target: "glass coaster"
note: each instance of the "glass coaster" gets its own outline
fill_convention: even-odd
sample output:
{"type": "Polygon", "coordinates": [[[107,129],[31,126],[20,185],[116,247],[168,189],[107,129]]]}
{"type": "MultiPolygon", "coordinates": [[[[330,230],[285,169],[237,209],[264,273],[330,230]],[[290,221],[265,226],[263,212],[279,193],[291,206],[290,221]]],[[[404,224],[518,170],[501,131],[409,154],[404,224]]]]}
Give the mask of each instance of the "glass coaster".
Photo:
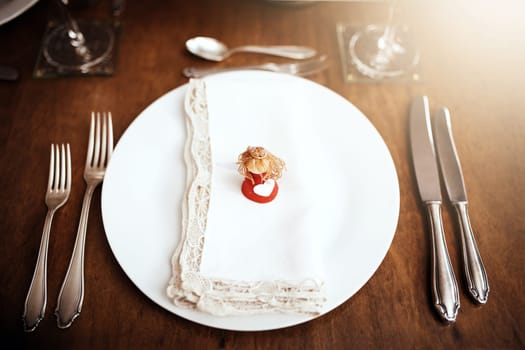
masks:
{"type": "Polygon", "coordinates": [[[405,82],[421,82],[421,64],[420,59],[417,64],[411,67],[406,73],[392,77],[375,78],[375,79],[361,73],[355,63],[353,62],[350,51],[351,51],[350,45],[353,35],[364,29],[368,25],[360,25],[345,23],[337,23],[336,30],[339,47],[341,64],[342,64],[343,79],[347,82],[368,83],[373,83],[390,82],[394,83],[405,82]]]}
{"type": "MultiPolygon", "coordinates": [[[[50,78],[66,76],[110,76],[114,74],[115,70],[115,63],[120,34],[121,22],[107,22],[93,20],[89,22],[112,33],[112,44],[107,55],[104,59],[97,63],[81,69],[75,68],[60,67],[47,58],[44,51],[44,44],[49,36],[55,34],[62,23],[54,21],[50,21],[47,26],[36,61],[33,73],[33,78],[50,78]]],[[[83,23],[79,21],[80,26],[83,23]]],[[[90,40],[88,36],[86,40],[90,40]]]]}

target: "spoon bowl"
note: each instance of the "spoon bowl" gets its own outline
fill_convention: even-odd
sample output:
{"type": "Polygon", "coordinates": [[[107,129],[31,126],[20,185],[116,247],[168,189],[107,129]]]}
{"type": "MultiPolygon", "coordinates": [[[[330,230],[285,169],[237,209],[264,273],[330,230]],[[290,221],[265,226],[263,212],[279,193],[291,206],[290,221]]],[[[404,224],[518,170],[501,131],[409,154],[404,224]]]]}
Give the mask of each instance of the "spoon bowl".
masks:
{"type": "Polygon", "coordinates": [[[234,53],[241,52],[247,52],[265,54],[290,58],[297,59],[303,59],[310,58],[316,55],[316,51],[312,48],[299,46],[280,45],[274,46],[259,46],[251,45],[241,46],[230,49],[223,43],[214,38],[208,37],[200,36],[186,40],[186,49],[193,54],[204,59],[217,62],[224,60],[234,53]]]}

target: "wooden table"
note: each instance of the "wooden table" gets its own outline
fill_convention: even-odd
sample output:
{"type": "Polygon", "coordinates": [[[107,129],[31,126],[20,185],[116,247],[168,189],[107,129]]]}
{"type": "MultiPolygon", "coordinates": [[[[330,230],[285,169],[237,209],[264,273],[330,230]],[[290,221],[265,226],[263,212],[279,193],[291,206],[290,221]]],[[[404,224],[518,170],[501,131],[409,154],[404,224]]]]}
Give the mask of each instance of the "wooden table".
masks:
{"type": "MultiPolygon", "coordinates": [[[[115,75],[108,77],[33,79],[32,70],[52,4],[42,1],[0,29],[0,63],[14,65],[21,75],[17,82],[0,82],[1,207],[2,243],[0,250],[1,339],[23,347],[112,348],[248,349],[449,348],[504,349],[525,348],[525,157],[525,96],[523,91],[525,52],[525,25],[522,18],[525,8],[518,0],[484,4],[472,1],[407,4],[403,17],[416,31],[422,51],[422,80],[417,83],[348,83],[343,80],[335,28],[337,22],[365,23],[385,19],[386,10],[382,3],[325,3],[287,7],[254,0],[214,0],[176,1],[130,1],[121,19],[123,24],[115,75]],[[178,317],[153,303],[126,277],[112,253],[105,236],[101,217],[100,190],[96,190],[91,209],[86,244],[86,296],[81,315],[68,330],[57,329],[53,311],[74,241],[84,188],[82,172],[87,142],[88,117],[91,110],[112,110],[116,137],[121,135],[136,116],[159,96],[186,82],[180,70],[188,65],[223,66],[261,62],[267,58],[254,55],[237,55],[222,64],[206,63],[185,52],[183,41],[195,35],[217,36],[233,46],[248,43],[294,43],[312,46],[331,57],[330,68],[310,78],[332,89],[356,105],[376,127],[390,149],[398,172],[401,200],[399,221],[393,243],[379,269],[363,288],[340,307],[308,323],[284,329],[261,332],[239,332],[208,328],[178,317]],[[466,294],[460,257],[458,227],[453,209],[447,203],[443,208],[444,225],[451,259],[460,283],[461,308],[456,324],[444,325],[435,314],[430,294],[430,241],[424,209],[420,203],[412,167],[407,126],[409,101],[417,94],[428,94],[432,109],[445,104],[452,113],[456,144],[462,163],[469,196],[471,219],[489,276],[491,291],[487,305],[477,307],[466,294]],[[21,317],[38,250],[45,215],[44,196],[47,180],[50,142],[72,143],[74,189],[67,205],[56,214],[49,243],[47,315],[35,332],[25,334],[22,329],[21,317]]],[[[107,4],[102,1],[84,11],[109,18],[107,4]]]]}

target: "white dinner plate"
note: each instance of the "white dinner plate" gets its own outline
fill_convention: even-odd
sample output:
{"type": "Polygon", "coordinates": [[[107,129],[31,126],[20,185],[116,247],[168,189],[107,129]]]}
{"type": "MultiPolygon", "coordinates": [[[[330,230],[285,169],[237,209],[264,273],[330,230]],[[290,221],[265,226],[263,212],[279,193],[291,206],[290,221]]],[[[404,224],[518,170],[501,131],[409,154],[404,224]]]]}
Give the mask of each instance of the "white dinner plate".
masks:
{"type": "MultiPolygon", "coordinates": [[[[302,323],[311,320],[312,316],[284,314],[272,314],[222,317],[175,306],[165,293],[171,274],[171,259],[181,235],[181,204],[185,187],[185,165],[183,155],[185,132],[183,101],[187,85],[183,85],[162,96],[145,109],[132,123],[119,140],[106,173],[102,191],[102,215],[108,242],[120,266],[137,287],[150,299],[172,313],[200,324],[223,329],[250,331],[277,329],[302,323]]],[[[369,280],[383,260],[390,246],[396,229],[399,211],[399,189],[395,167],[387,147],[378,132],[366,117],[346,99],[325,87],[306,79],[277,73],[250,71],[239,71],[210,76],[206,78],[226,87],[230,84],[244,82],[256,98],[263,100],[269,96],[285,96],[284,101],[293,101],[308,104],[312,111],[320,111],[314,127],[319,136],[341,161],[340,165],[334,164],[332,171],[342,171],[348,181],[341,184],[338,192],[327,205],[332,206],[338,229],[327,248],[325,266],[327,300],[321,314],[329,312],[350,298],[369,280]]],[[[215,96],[214,101],[239,104],[251,102],[235,100],[235,96],[215,96]]],[[[221,128],[236,127],[230,122],[214,125],[218,135],[221,128]]],[[[265,103],[259,103],[257,108],[265,108],[265,103]]],[[[292,105],[283,116],[294,110],[292,105]]]]}
{"type": "Polygon", "coordinates": [[[0,25],[1,25],[15,18],[27,10],[39,0],[0,0],[0,25]]]}

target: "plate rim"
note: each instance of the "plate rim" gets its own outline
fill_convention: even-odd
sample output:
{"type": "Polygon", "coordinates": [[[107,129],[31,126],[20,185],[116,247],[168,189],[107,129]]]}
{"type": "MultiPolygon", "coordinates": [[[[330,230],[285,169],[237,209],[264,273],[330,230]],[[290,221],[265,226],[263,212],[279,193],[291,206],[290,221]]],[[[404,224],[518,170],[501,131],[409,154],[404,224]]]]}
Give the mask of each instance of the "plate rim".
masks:
{"type": "Polygon", "coordinates": [[[19,6],[15,9],[6,15],[2,17],[2,7],[13,7],[14,9],[14,4],[4,4],[4,6],[0,6],[0,25],[2,25],[14,19],[22,14],[38,2],[38,0],[15,0],[18,4],[19,6]]]}

